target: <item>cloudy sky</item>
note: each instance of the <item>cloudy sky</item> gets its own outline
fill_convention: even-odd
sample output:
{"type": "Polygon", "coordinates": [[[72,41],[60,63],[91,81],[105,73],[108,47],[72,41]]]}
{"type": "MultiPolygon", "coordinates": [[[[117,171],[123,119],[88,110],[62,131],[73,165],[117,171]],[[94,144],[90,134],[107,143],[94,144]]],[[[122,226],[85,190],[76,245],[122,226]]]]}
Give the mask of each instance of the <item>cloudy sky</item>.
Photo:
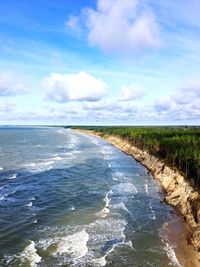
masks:
{"type": "Polygon", "coordinates": [[[125,125],[174,124],[200,124],[200,0],[170,0],[166,1],[156,0],[39,0],[7,0],[0,3],[0,124],[121,124],[125,125]]]}

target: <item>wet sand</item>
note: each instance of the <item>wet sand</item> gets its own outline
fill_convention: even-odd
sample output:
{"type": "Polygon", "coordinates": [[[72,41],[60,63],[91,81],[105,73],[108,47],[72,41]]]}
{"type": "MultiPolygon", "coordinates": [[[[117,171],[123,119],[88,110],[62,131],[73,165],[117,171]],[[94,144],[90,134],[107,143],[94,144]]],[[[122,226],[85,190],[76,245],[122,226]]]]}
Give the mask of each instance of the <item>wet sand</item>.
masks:
{"type": "Polygon", "coordinates": [[[186,267],[198,267],[200,266],[200,262],[198,259],[198,255],[194,250],[193,246],[189,245],[187,241],[187,237],[188,237],[190,231],[183,218],[178,212],[174,211],[178,216],[178,220],[168,223],[165,224],[162,231],[161,235],[165,236],[169,242],[170,245],[175,246],[174,249],[177,258],[181,266],[186,267]]]}

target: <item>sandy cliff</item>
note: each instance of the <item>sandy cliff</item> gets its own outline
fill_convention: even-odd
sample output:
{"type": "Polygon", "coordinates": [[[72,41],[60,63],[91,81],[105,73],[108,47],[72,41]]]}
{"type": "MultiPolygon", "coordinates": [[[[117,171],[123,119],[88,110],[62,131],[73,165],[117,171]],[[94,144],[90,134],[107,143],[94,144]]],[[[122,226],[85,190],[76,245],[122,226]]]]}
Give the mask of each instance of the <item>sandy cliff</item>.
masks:
{"type": "MultiPolygon", "coordinates": [[[[139,149],[131,145],[127,140],[114,136],[104,135],[103,138],[124,152],[134,157],[138,161],[146,167],[153,176],[155,178],[159,180],[166,194],[165,198],[166,202],[173,206],[184,216],[185,220],[191,229],[190,234],[188,238],[188,242],[190,242],[198,253],[200,258],[200,195],[192,186],[178,171],[173,169],[169,167],[161,160],[151,155],[147,152],[139,149]]],[[[99,136],[99,133],[92,133],[99,136]]]]}

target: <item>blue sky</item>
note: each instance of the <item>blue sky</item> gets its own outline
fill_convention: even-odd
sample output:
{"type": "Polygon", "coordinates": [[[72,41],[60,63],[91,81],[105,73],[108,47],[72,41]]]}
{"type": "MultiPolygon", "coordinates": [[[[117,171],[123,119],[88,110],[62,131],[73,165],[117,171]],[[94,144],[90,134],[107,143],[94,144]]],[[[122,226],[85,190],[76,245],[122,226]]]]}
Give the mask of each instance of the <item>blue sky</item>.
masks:
{"type": "Polygon", "coordinates": [[[52,1],[48,0],[9,0],[0,2],[0,124],[130,124],[134,125],[165,124],[199,124],[200,120],[200,19],[200,6],[198,0],[179,0],[169,1],[147,0],[81,0],[77,1],[67,0],[52,1]]]}

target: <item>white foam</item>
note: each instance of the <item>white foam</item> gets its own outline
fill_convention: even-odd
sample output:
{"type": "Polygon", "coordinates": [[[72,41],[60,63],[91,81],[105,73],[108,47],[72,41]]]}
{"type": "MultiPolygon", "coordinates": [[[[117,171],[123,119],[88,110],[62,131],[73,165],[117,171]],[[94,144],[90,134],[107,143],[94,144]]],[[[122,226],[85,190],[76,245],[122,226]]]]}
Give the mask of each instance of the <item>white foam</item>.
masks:
{"type": "Polygon", "coordinates": [[[116,176],[123,177],[125,175],[121,172],[117,171],[115,173],[116,176]]]}
{"type": "Polygon", "coordinates": [[[146,184],[144,185],[145,191],[148,195],[149,194],[148,185],[149,184],[146,184]]]}
{"type": "Polygon", "coordinates": [[[35,162],[31,163],[28,163],[24,165],[28,170],[29,171],[33,173],[37,173],[45,171],[47,171],[53,168],[52,165],[55,162],[51,160],[50,161],[46,161],[34,163],[35,162]]]}
{"type": "Polygon", "coordinates": [[[16,193],[15,189],[14,191],[6,193],[5,195],[0,197],[0,200],[3,200],[7,197],[15,193],[16,193]]]}
{"type": "Polygon", "coordinates": [[[111,200],[108,196],[108,195],[107,193],[103,200],[105,203],[105,205],[103,209],[98,213],[97,214],[98,216],[104,218],[105,217],[110,213],[109,204],[111,200]]]}
{"type": "Polygon", "coordinates": [[[63,158],[59,156],[55,156],[57,157],[52,158],[52,160],[59,161],[63,159],[63,158]]]}
{"type": "Polygon", "coordinates": [[[11,176],[7,178],[9,179],[13,179],[17,178],[17,175],[19,174],[14,174],[11,176]]]}
{"type": "Polygon", "coordinates": [[[153,210],[150,216],[151,221],[152,220],[156,220],[155,212],[153,210]]]}
{"type": "MultiPolygon", "coordinates": [[[[165,242],[164,250],[166,251],[168,257],[173,263],[174,264],[178,267],[182,267],[182,266],[179,262],[176,256],[175,252],[172,245],[171,247],[169,244],[170,243],[165,242]]],[[[163,239],[162,241],[164,242],[163,239]]]]}
{"type": "Polygon", "coordinates": [[[112,199],[108,198],[108,194],[107,193],[103,200],[105,203],[105,207],[108,207],[111,200],[112,199]]]}
{"type": "Polygon", "coordinates": [[[106,265],[107,262],[105,258],[107,256],[104,256],[100,258],[93,259],[92,262],[93,263],[96,265],[94,266],[99,265],[97,266],[102,266],[102,267],[106,265]]]}
{"type": "Polygon", "coordinates": [[[138,192],[137,189],[132,183],[128,182],[126,183],[120,183],[120,184],[113,187],[113,191],[116,191],[118,193],[123,193],[136,194],[138,192]]]}
{"type": "Polygon", "coordinates": [[[28,207],[32,207],[33,203],[31,202],[26,205],[28,207]]]}
{"type": "Polygon", "coordinates": [[[86,232],[84,228],[82,231],[76,233],[65,237],[60,239],[58,245],[57,243],[57,247],[56,251],[53,254],[53,256],[62,255],[67,255],[69,256],[77,259],[82,257],[87,254],[88,250],[87,243],[89,239],[89,236],[87,232],[86,232]]]}
{"type": "Polygon", "coordinates": [[[73,206],[72,207],[71,206],[69,210],[71,211],[74,211],[75,209],[75,207],[73,206]]]}
{"type": "Polygon", "coordinates": [[[42,145],[35,145],[32,147],[42,147],[42,145]]]}
{"type": "Polygon", "coordinates": [[[37,242],[37,246],[38,246],[42,249],[46,251],[50,246],[56,242],[57,241],[53,238],[50,238],[46,239],[40,239],[38,243],[37,242]]]}
{"type": "Polygon", "coordinates": [[[130,211],[128,209],[123,202],[122,202],[112,205],[112,208],[116,209],[120,209],[125,211],[129,214],[131,215],[130,211]]]}
{"type": "Polygon", "coordinates": [[[98,214],[97,212],[97,216],[101,217],[102,218],[106,217],[110,212],[110,209],[106,207],[104,207],[98,214]]]}
{"type": "Polygon", "coordinates": [[[62,134],[66,134],[66,131],[64,130],[57,130],[57,133],[62,134]]]}
{"type": "Polygon", "coordinates": [[[122,179],[124,176],[125,175],[121,172],[117,171],[112,174],[112,179],[115,181],[119,181],[121,177],[122,179]]]}
{"type": "Polygon", "coordinates": [[[151,203],[148,205],[151,211],[150,218],[152,220],[156,220],[155,212],[152,207],[151,204],[151,203]]]}
{"type": "MultiPolygon", "coordinates": [[[[90,245],[97,251],[101,251],[105,254],[103,255],[106,256],[112,251],[113,251],[116,246],[120,244],[123,244],[125,240],[124,230],[127,223],[124,219],[116,219],[111,218],[107,219],[100,219],[90,224],[87,230],[89,232],[90,236],[90,245]]],[[[96,256],[95,258],[100,258],[96,256]]]]}
{"type": "Polygon", "coordinates": [[[30,267],[36,267],[38,262],[40,262],[42,258],[37,254],[37,250],[36,250],[34,241],[29,241],[31,242],[20,254],[16,255],[16,258],[19,258],[21,262],[26,264],[28,262],[30,267]]]}
{"type": "Polygon", "coordinates": [[[0,167],[0,171],[4,170],[3,169],[3,167],[0,167]]]}
{"type": "Polygon", "coordinates": [[[54,163],[54,161],[49,161],[41,163],[42,166],[48,166],[54,163]]]}

